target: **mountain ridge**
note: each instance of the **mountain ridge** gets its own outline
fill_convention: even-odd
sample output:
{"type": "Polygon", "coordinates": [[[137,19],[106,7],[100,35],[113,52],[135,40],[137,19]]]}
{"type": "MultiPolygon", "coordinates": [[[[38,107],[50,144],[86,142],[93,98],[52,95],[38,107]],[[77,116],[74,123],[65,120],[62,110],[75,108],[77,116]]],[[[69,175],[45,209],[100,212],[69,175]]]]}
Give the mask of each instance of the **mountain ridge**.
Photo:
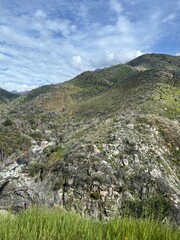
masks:
{"type": "Polygon", "coordinates": [[[154,54],[146,54],[133,60],[126,64],[122,64],[106,68],[100,70],[90,71],[85,72],[77,76],[71,80],[63,83],[52,85],[43,86],[29,92],[22,98],[22,102],[28,102],[28,100],[33,100],[32,105],[35,101],[35,105],[39,105],[46,108],[50,110],[56,111],[64,109],[68,106],[78,104],[79,102],[83,102],[94,97],[102,94],[112,88],[114,88],[123,81],[125,81],[130,75],[137,74],[143,74],[141,70],[137,69],[137,66],[133,67],[129,66],[140,60],[141,64],[144,60],[145,65],[147,61],[149,65],[149,68],[152,63],[154,58],[162,61],[158,64],[153,64],[153,67],[148,69],[143,69],[143,71],[155,69],[160,71],[159,65],[163,65],[163,69],[173,75],[173,77],[176,73],[179,77],[179,66],[180,58],[173,56],[154,54]],[[164,67],[166,61],[168,56],[172,60],[168,62],[167,67],[164,67]],[[175,61],[175,66],[173,65],[175,61]]]}

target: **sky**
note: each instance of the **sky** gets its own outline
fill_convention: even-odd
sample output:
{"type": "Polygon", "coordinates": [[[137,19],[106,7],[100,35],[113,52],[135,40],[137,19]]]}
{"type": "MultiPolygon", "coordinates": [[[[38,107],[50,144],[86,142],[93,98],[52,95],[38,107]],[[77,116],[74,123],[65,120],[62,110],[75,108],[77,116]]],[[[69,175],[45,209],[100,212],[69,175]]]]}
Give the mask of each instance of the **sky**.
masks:
{"type": "Polygon", "coordinates": [[[121,63],[124,63],[145,53],[163,53],[175,55],[180,55],[180,0],[103,0],[13,0],[0,0],[0,87],[10,91],[14,90],[21,91],[30,90],[39,86],[58,83],[69,80],[84,71],[97,69],[121,63]]]}

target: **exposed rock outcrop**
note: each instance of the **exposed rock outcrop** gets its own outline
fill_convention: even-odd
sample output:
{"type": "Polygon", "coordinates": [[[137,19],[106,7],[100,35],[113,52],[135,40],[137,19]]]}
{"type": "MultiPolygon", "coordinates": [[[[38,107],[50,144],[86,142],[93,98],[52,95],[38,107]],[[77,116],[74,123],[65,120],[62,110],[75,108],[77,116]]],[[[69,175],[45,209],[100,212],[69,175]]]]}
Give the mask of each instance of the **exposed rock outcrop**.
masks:
{"type": "MultiPolygon", "coordinates": [[[[48,167],[41,159],[45,159],[42,143],[42,150],[37,153],[33,144],[31,159],[21,161],[19,160],[4,167],[0,174],[0,209],[7,209],[11,208],[15,211],[26,208],[32,204],[36,204],[62,207],[68,210],[73,209],[76,211],[98,218],[106,218],[117,215],[122,214],[129,203],[134,204],[145,203],[150,199],[155,203],[165,216],[170,216],[170,220],[178,225],[179,219],[180,200],[179,181],[177,176],[178,170],[173,162],[173,157],[168,144],[175,144],[177,149],[179,143],[173,137],[173,131],[179,132],[179,127],[175,122],[171,122],[171,129],[168,131],[171,136],[170,142],[167,143],[164,139],[158,125],[152,124],[153,118],[148,120],[148,123],[141,122],[141,117],[137,116],[132,116],[128,123],[126,117],[120,116],[114,120],[108,129],[107,134],[107,141],[90,144],[77,143],[68,151],[62,155],[62,150],[48,167]]],[[[168,126],[169,122],[163,122],[164,126],[168,126]]],[[[162,120],[158,119],[158,123],[162,120]]]]}

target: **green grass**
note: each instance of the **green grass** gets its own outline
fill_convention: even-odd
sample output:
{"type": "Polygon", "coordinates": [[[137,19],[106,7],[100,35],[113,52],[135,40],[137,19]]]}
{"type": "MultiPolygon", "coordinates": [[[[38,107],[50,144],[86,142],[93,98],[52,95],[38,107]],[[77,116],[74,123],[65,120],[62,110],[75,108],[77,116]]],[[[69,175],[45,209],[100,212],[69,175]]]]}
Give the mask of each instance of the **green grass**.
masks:
{"type": "Polygon", "coordinates": [[[147,220],[139,220],[131,218],[113,219],[107,222],[94,220],[87,218],[83,218],[77,214],[69,213],[63,211],[59,209],[50,210],[34,208],[22,212],[13,218],[10,216],[0,216],[0,240],[39,240],[56,240],[60,239],[65,240],[82,240],[80,239],[87,240],[117,240],[174,240],[179,239],[179,234],[178,230],[168,225],[163,224],[158,222],[154,222],[147,220]]]}

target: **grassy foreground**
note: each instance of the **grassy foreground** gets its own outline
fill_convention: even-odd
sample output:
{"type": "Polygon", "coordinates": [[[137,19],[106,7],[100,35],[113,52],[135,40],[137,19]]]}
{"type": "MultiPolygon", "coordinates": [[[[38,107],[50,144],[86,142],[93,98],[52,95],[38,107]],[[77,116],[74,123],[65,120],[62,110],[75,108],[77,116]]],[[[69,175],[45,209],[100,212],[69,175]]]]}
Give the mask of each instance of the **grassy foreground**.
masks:
{"type": "Polygon", "coordinates": [[[170,226],[159,223],[146,220],[129,219],[127,218],[110,220],[109,222],[99,221],[81,217],[72,213],[68,213],[60,210],[48,210],[33,208],[23,212],[14,217],[10,216],[0,216],[0,240],[72,240],[135,240],[176,240],[180,239],[179,231],[175,229],[170,226]]]}

